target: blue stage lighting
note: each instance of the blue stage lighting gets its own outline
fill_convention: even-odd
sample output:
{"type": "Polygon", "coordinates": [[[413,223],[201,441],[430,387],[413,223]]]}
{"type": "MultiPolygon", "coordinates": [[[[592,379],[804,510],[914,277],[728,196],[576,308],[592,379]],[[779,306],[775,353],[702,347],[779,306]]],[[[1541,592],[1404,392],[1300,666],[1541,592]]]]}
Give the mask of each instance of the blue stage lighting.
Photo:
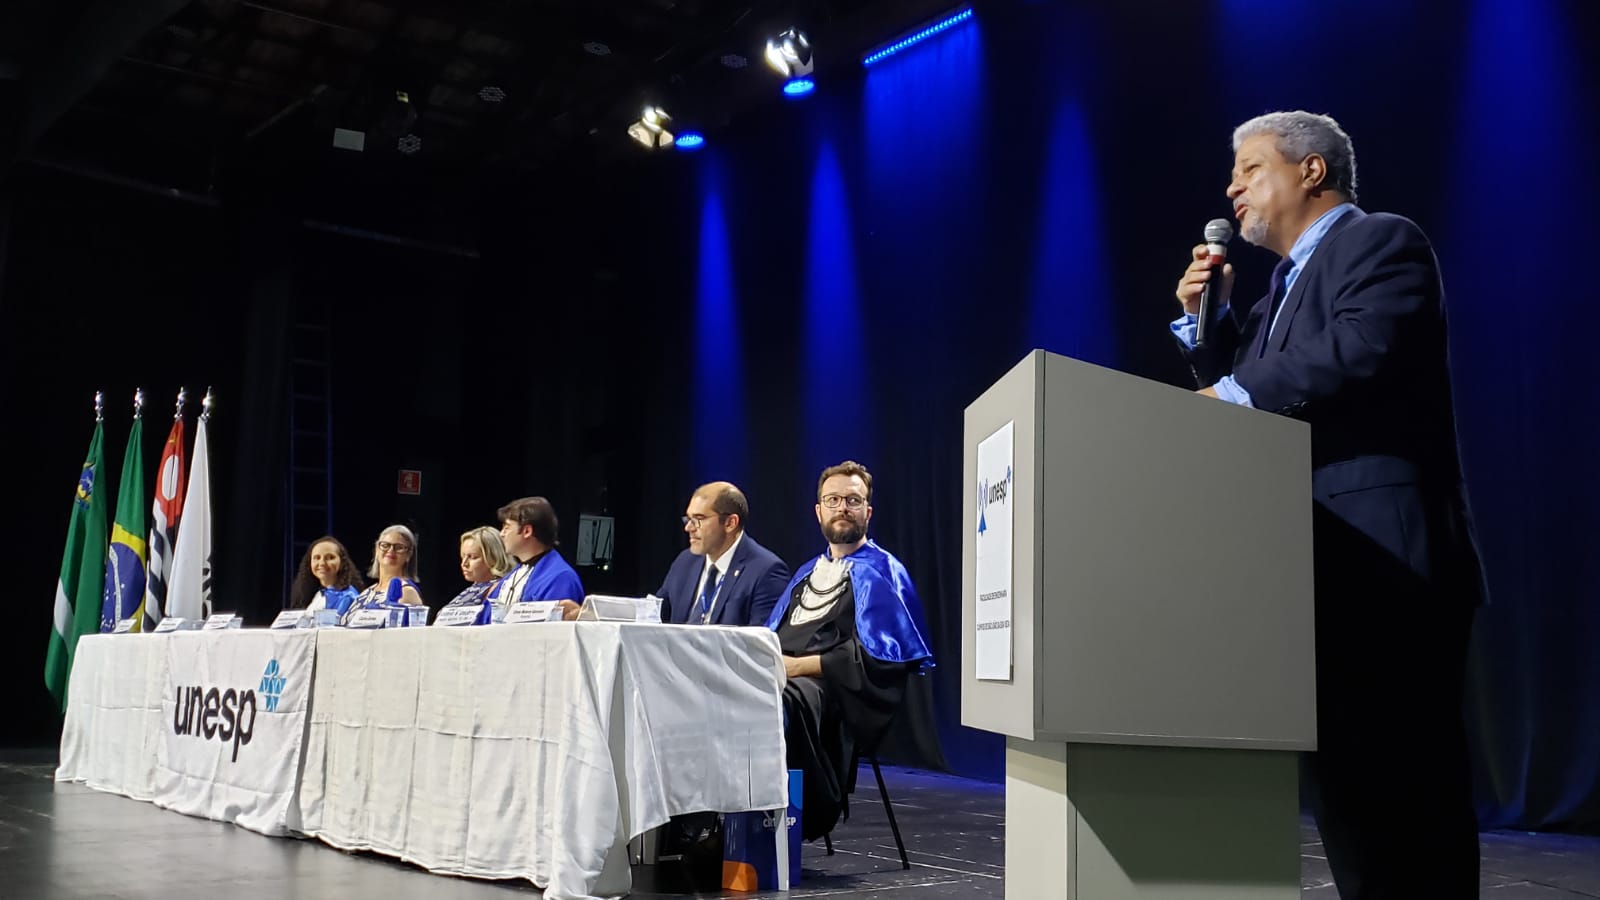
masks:
{"type": "Polygon", "coordinates": [[[956,12],[930,25],[867,54],[862,60],[863,66],[870,66],[878,62],[972,18],[974,13],[971,8],[962,8],[956,12]]]}
{"type": "Polygon", "coordinates": [[[679,134],[676,138],[675,144],[678,149],[683,150],[696,150],[702,147],[705,142],[703,135],[697,132],[688,132],[679,134]]]}
{"type": "Polygon", "coordinates": [[[796,78],[785,83],[783,87],[784,94],[791,98],[803,97],[813,92],[815,88],[814,80],[807,78],[796,78]]]}

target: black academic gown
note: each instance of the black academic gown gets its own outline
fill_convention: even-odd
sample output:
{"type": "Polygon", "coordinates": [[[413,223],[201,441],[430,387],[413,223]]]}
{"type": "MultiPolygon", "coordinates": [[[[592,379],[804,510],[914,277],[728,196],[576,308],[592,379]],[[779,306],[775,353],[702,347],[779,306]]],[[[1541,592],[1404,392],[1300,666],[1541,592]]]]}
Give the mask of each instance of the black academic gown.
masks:
{"type": "Polygon", "coordinates": [[[858,745],[874,745],[888,725],[900,703],[909,674],[919,663],[885,662],[864,651],[856,637],[853,591],[847,586],[825,615],[800,625],[791,624],[794,614],[803,609],[799,595],[803,584],[797,585],[776,631],[785,656],[821,656],[822,675],[790,678],[783,689],[788,767],[803,770],[802,836],[809,842],[830,833],[842,816],[848,818],[848,792],[854,786],[853,757],[858,745]]]}

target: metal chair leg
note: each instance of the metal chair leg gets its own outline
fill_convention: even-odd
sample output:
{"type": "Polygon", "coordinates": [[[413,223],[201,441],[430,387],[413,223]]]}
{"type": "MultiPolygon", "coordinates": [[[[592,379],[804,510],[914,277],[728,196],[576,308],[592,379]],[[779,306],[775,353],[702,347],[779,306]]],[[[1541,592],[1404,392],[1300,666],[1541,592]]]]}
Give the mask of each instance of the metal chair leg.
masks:
{"type": "Polygon", "coordinates": [[[824,835],[826,855],[830,856],[834,855],[834,850],[831,838],[831,833],[824,835]]]}
{"type": "Polygon", "coordinates": [[[909,870],[910,866],[907,854],[886,787],[878,762],[875,754],[868,757],[873,769],[882,800],[898,850],[903,869],[909,870]]]}

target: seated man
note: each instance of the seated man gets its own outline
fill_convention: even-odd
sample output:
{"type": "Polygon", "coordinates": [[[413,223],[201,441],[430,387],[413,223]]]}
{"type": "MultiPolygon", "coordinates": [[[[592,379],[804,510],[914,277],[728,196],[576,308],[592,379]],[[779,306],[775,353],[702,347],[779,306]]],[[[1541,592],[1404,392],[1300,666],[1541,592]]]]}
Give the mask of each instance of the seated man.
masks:
{"type": "Polygon", "coordinates": [[[713,482],[696,489],[684,515],[684,529],[688,535],[688,548],[677,556],[656,594],[662,598],[662,622],[678,624],[712,624],[765,627],[769,615],[790,577],[786,564],[744,532],[749,507],[745,495],[730,482],[713,482]]]}
{"type": "Polygon", "coordinates": [[[909,673],[934,666],[923,611],[907,571],[900,561],[866,537],[871,515],[872,477],[864,465],[849,460],[822,471],[815,512],[829,551],[800,565],[767,622],[779,635],[788,679],[783,694],[789,767],[804,771],[803,838],[811,841],[830,832],[845,809],[854,751],[858,741],[876,741],[900,704],[909,673]]]}
{"type": "Polygon", "coordinates": [[[508,503],[497,512],[502,523],[501,538],[506,550],[517,563],[487,594],[497,609],[496,619],[500,619],[512,603],[539,600],[560,600],[568,618],[575,616],[585,594],[577,572],[556,552],[558,521],[549,501],[542,497],[526,497],[508,503]]]}

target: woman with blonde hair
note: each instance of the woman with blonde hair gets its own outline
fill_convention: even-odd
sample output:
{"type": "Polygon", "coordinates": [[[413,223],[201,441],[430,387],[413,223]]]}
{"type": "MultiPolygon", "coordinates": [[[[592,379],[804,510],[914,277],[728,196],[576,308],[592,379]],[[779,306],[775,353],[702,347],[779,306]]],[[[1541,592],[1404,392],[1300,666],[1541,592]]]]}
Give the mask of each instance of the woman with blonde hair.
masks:
{"type": "Polygon", "coordinates": [[[470,584],[446,605],[455,606],[482,602],[497,580],[514,566],[497,530],[486,525],[465,531],[460,538],[459,545],[462,575],[470,584]]]}

